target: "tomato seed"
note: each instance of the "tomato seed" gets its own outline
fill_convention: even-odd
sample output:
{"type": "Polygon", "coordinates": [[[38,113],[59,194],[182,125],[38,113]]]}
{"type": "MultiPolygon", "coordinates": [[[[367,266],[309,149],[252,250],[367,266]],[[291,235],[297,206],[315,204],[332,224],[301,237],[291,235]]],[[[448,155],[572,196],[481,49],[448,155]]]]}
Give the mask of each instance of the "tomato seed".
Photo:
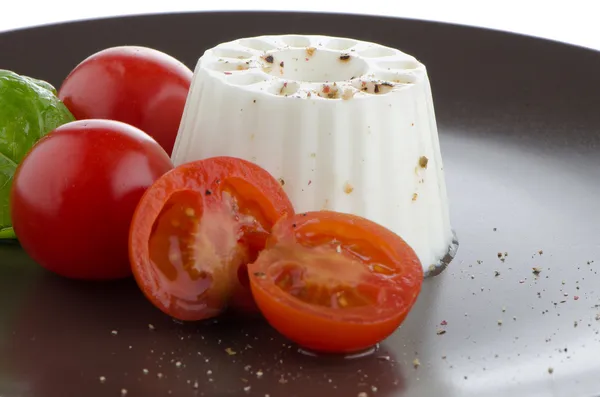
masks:
{"type": "Polygon", "coordinates": [[[185,215],[189,217],[193,217],[195,216],[195,212],[193,208],[192,208],[189,207],[185,209],[185,215]]]}
{"type": "Polygon", "coordinates": [[[336,294],[339,306],[343,307],[347,307],[348,306],[348,302],[344,295],[344,291],[341,291],[336,294]]]}

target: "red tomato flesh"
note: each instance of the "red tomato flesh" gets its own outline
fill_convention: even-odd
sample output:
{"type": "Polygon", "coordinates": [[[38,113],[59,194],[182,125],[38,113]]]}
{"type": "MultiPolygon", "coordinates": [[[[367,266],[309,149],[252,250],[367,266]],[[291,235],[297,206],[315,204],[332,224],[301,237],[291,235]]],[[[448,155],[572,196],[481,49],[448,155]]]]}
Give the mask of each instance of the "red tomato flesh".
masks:
{"type": "Polygon", "coordinates": [[[299,214],[283,219],[275,225],[266,247],[255,262],[248,266],[252,293],[259,308],[269,323],[282,334],[302,347],[319,352],[348,353],[359,351],[370,347],[386,338],[398,328],[415,302],[420,291],[423,278],[422,266],[413,250],[397,235],[379,225],[357,216],[327,211],[299,214]]]}
{"type": "Polygon", "coordinates": [[[130,259],[135,278],[147,298],[157,307],[170,316],[185,321],[201,320],[217,316],[229,306],[246,312],[256,310],[250,290],[246,264],[255,260],[270,234],[272,225],[282,217],[293,214],[293,207],[278,181],[260,167],[244,160],[228,157],[215,157],[181,165],[163,176],[143,195],[133,218],[130,233],[130,259]]]}
{"type": "Polygon", "coordinates": [[[117,121],[99,120],[74,121],[59,127],[40,140],[30,151],[18,167],[14,177],[10,200],[12,221],[21,246],[38,263],[49,270],[66,277],[81,279],[112,279],[131,276],[128,254],[128,236],[131,219],[140,198],[148,186],[173,167],[168,155],[156,142],[139,129],[117,121]]]}
{"type": "Polygon", "coordinates": [[[136,46],[121,46],[110,48],[97,52],[84,60],[72,70],[62,84],[58,92],[59,97],[78,120],[87,119],[110,119],[124,122],[141,129],[154,138],[170,156],[172,152],[193,75],[192,71],[182,63],[169,55],[154,49],[136,46]]]}

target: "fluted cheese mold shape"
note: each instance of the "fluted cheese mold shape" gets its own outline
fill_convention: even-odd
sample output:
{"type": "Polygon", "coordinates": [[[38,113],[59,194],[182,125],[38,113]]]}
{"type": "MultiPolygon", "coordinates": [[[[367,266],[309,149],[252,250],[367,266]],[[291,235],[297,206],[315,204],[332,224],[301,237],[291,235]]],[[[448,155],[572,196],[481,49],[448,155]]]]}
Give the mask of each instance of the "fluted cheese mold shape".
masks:
{"type": "Polygon", "coordinates": [[[413,57],[399,50],[374,43],[347,38],[310,35],[282,35],[245,38],[221,44],[206,51],[198,61],[172,156],[175,165],[214,156],[234,156],[256,163],[278,178],[298,212],[326,209],[359,215],[385,226],[401,236],[415,251],[422,263],[426,275],[437,274],[450,262],[458,245],[450,223],[448,200],[431,90],[425,66],[413,57]]]}

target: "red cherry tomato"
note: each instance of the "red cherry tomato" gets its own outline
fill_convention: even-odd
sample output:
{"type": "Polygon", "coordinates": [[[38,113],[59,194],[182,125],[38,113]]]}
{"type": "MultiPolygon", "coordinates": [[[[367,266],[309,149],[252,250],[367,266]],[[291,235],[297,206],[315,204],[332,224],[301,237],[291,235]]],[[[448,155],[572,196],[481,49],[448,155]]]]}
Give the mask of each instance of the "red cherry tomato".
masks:
{"type": "Polygon", "coordinates": [[[168,155],[153,139],[139,129],[117,121],[99,120],[85,120],[72,122],[59,127],[40,140],[27,155],[17,169],[11,192],[11,215],[15,231],[21,245],[34,260],[47,269],[66,277],[81,279],[112,279],[130,276],[131,270],[128,260],[128,235],[130,222],[137,204],[144,191],[158,178],[173,167],[168,155]]]}
{"type": "Polygon", "coordinates": [[[215,157],[181,165],[166,174],[150,187],[141,199],[132,221],[130,235],[130,260],[135,278],[147,298],[157,307],[170,316],[185,321],[200,320],[216,316],[228,306],[245,311],[256,310],[250,290],[246,265],[256,259],[259,251],[263,249],[273,224],[282,217],[293,213],[293,207],[278,181],[262,168],[244,160],[228,157],[215,157]]]}
{"type": "Polygon", "coordinates": [[[282,334],[303,347],[320,352],[349,353],[368,348],[388,337],[402,322],[415,302],[420,291],[423,278],[422,266],[414,251],[398,236],[385,228],[363,218],[335,212],[322,211],[296,215],[282,220],[275,225],[267,245],[256,261],[248,266],[252,293],[259,308],[269,323],[282,334]]]}
{"type": "Polygon", "coordinates": [[[172,152],[192,78],[192,71],[182,63],[165,53],[149,48],[133,46],[122,46],[109,48],[95,53],[77,65],[66,78],[57,94],[77,119],[110,119],[124,122],[139,128],[153,137],[170,156],[172,152]]]}

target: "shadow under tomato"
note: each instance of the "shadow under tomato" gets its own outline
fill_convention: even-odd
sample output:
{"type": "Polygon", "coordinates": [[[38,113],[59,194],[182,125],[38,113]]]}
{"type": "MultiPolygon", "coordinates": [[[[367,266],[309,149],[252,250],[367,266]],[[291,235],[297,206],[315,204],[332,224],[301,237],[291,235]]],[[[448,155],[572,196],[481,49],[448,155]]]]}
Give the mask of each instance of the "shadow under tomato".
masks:
{"type": "MultiPolygon", "coordinates": [[[[266,395],[297,397],[330,396],[354,396],[366,391],[370,396],[376,391],[378,396],[395,396],[403,394],[403,377],[398,367],[393,353],[385,347],[376,348],[372,353],[354,358],[346,358],[340,355],[310,355],[302,352],[297,346],[281,336],[262,319],[242,319],[229,316],[202,325],[192,324],[182,324],[179,332],[187,336],[189,341],[207,362],[194,361],[190,374],[197,370],[198,364],[210,371],[209,382],[203,384],[209,395],[225,395],[238,396],[244,389],[249,395],[262,397],[266,395]]],[[[208,376],[202,376],[205,383],[208,376]]]]}
{"type": "Polygon", "coordinates": [[[0,290],[4,297],[0,306],[0,322],[3,330],[0,347],[0,371],[6,376],[5,385],[0,385],[0,389],[19,386],[18,396],[54,396],[77,395],[91,386],[85,376],[87,371],[96,367],[111,356],[111,352],[118,350],[105,335],[111,335],[112,326],[125,330],[138,327],[137,316],[156,315],[154,308],[146,304],[132,279],[115,282],[84,282],[65,279],[50,273],[36,264],[17,246],[10,249],[3,247],[0,251],[0,290]]]}
{"type": "Polygon", "coordinates": [[[197,323],[177,323],[152,306],[144,297],[132,278],[113,282],[81,282],[58,277],[40,268],[17,247],[0,247],[0,263],[10,260],[9,266],[0,266],[0,291],[4,298],[0,304],[0,320],[3,326],[0,347],[0,391],[7,390],[24,397],[59,397],[84,394],[89,397],[115,395],[127,388],[128,395],[227,396],[271,396],[308,397],[326,395],[330,397],[356,395],[362,391],[388,397],[402,394],[403,380],[394,358],[384,347],[369,356],[353,359],[330,356],[312,357],[298,352],[298,348],[283,338],[261,319],[240,318],[230,315],[214,320],[197,323]]]}

